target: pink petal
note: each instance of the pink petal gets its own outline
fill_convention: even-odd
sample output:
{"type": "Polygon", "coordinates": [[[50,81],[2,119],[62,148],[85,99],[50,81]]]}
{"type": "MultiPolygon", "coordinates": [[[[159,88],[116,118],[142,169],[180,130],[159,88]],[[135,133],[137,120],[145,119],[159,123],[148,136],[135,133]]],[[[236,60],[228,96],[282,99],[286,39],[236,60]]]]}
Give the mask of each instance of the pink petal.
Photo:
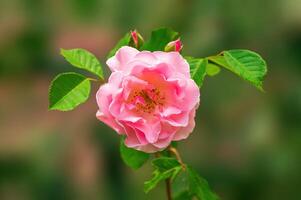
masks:
{"type": "Polygon", "coordinates": [[[155,118],[148,121],[140,121],[135,123],[134,126],[139,130],[144,133],[146,139],[149,143],[153,143],[157,141],[161,130],[160,120],[155,118]]]}
{"type": "MultiPolygon", "coordinates": [[[[132,69],[131,70],[131,74],[141,78],[146,76],[146,74],[150,74],[154,75],[154,74],[156,75],[151,78],[154,79],[159,75],[167,78],[171,76],[174,73],[170,67],[165,63],[159,63],[152,65],[144,65],[144,66],[140,64],[131,65],[133,66],[128,68],[132,69]]],[[[143,79],[145,79],[144,77],[143,79]]],[[[148,79],[149,81],[149,78],[148,79]]]]}
{"type": "Polygon", "coordinates": [[[132,58],[139,52],[137,49],[127,46],[123,46],[125,47],[121,47],[116,53],[115,56],[112,57],[107,60],[106,64],[108,65],[112,72],[117,71],[124,71],[127,63],[132,60],[132,58]]]}
{"type": "Polygon", "coordinates": [[[107,115],[104,115],[102,112],[98,111],[97,110],[96,116],[99,120],[103,122],[114,129],[117,133],[122,134],[124,134],[125,130],[114,120],[115,119],[107,115]]]}
{"type": "Polygon", "coordinates": [[[179,52],[165,52],[157,51],[152,53],[161,61],[165,63],[167,63],[176,71],[181,73],[186,76],[184,77],[190,78],[190,69],[189,65],[185,59],[183,59],[183,58],[179,52]]]}
{"type": "Polygon", "coordinates": [[[125,144],[127,147],[134,148],[139,147],[141,145],[139,140],[138,139],[134,129],[133,128],[128,126],[124,126],[125,132],[127,136],[125,140],[125,144]]]}
{"type": "MultiPolygon", "coordinates": [[[[175,97],[176,105],[178,105],[180,110],[190,110],[194,108],[199,102],[200,94],[199,89],[195,82],[191,79],[186,79],[185,82],[185,84],[181,83],[181,87],[178,83],[177,86],[176,93],[177,97],[175,97]]],[[[175,78],[172,78],[168,79],[168,82],[174,83],[175,82],[179,82],[177,83],[183,82],[183,79],[175,78]]]]}
{"type": "Polygon", "coordinates": [[[195,122],[194,118],[195,118],[196,111],[195,109],[191,111],[189,115],[189,122],[187,126],[180,129],[176,133],[174,136],[173,140],[176,141],[186,139],[190,134],[193,130],[195,126],[195,122]]]}
{"type": "Polygon", "coordinates": [[[161,113],[162,118],[163,117],[167,117],[171,115],[180,114],[181,112],[181,110],[176,107],[172,106],[166,106],[161,113]]]}
{"type": "Polygon", "coordinates": [[[112,101],[112,91],[114,91],[115,87],[113,87],[109,84],[103,84],[99,89],[96,94],[96,98],[98,106],[100,111],[106,115],[110,115],[109,111],[108,110],[109,106],[112,101]]]}
{"type": "Polygon", "coordinates": [[[152,153],[157,152],[163,149],[160,149],[151,144],[146,144],[148,145],[143,145],[141,146],[136,148],[137,150],[142,151],[148,153],[152,153]]]}
{"type": "Polygon", "coordinates": [[[147,51],[143,51],[138,53],[134,56],[133,60],[138,60],[148,64],[153,65],[157,63],[158,61],[156,56],[152,54],[154,53],[147,51]]]}
{"type": "Polygon", "coordinates": [[[163,120],[171,125],[177,127],[184,127],[188,125],[189,120],[189,116],[187,112],[185,111],[183,111],[179,114],[177,114],[171,115],[161,120],[163,120]]]}

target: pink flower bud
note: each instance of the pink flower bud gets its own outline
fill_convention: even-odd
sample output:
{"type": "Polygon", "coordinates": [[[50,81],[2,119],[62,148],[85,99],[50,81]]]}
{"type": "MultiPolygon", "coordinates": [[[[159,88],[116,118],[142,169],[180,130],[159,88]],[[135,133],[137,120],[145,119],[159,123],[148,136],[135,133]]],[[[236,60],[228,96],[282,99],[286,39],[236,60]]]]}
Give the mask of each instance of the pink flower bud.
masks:
{"type": "Polygon", "coordinates": [[[173,51],[180,52],[182,50],[183,46],[181,41],[180,38],[179,39],[169,42],[165,47],[165,51],[168,52],[173,51]]]}
{"type": "Polygon", "coordinates": [[[133,30],[135,31],[131,31],[131,35],[130,46],[132,46],[138,49],[143,45],[144,41],[142,37],[137,30],[133,30]]]}

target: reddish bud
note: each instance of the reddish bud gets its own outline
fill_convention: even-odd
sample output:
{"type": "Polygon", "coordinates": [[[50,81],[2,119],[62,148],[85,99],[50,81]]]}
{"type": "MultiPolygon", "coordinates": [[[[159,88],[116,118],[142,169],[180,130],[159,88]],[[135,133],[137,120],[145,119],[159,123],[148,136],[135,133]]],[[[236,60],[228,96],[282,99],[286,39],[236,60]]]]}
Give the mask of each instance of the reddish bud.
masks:
{"type": "Polygon", "coordinates": [[[182,50],[183,46],[181,41],[180,38],[179,39],[169,42],[165,47],[165,51],[168,52],[174,51],[179,52],[182,50]]]}
{"type": "Polygon", "coordinates": [[[136,31],[138,30],[133,30],[135,31],[131,31],[131,35],[130,46],[132,46],[138,49],[143,45],[144,41],[142,37],[139,32],[136,31]]]}

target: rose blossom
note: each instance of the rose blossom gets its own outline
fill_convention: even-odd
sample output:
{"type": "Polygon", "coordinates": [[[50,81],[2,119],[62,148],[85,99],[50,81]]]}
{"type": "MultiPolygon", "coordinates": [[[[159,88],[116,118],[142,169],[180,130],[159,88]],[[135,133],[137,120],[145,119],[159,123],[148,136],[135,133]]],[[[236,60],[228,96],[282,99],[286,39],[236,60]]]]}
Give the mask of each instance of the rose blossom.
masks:
{"type": "Polygon", "coordinates": [[[187,61],[177,52],[164,52],[158,51],[154,52],[144,51],[139,51],[133,47],[124,46],[118,50],[114,57],[109,58],[106,62],[112,72],[107,83],[101,86],[96,95],[97,102],[99,109],[96,115],[98,119],[102,121],[111,127],[118,133],[126,136],[125,142],[126,146],[149,153],[159,151],[165,148],[173,141],[177,141],[187,138],[192,131],[195,125],[195,113],[199,103],[199,88],[191,78],[187,61]]]}

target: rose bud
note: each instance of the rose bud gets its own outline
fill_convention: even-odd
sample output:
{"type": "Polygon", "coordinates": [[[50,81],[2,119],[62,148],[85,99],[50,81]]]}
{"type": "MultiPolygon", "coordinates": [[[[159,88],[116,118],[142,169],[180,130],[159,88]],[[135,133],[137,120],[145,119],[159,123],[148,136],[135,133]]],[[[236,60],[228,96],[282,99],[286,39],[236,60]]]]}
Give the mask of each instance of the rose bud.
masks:
{"type": "Polygon", "coordinates": [[[180,52],[182,50],[183,46],[181,41],[180,38],[176,40],[170,42],[166,45],[164,50],[166,51],[164,52],[169,52],[173,51],[180,52]]]}
{"type": "Polygon", "coordinates": [[[137,49],[138,49],[142,46],[144,42],[143,38],[137,30],[133,30],[135,31],[131,31],[131,35],[130,46],[135,47],[137,49]]]}

